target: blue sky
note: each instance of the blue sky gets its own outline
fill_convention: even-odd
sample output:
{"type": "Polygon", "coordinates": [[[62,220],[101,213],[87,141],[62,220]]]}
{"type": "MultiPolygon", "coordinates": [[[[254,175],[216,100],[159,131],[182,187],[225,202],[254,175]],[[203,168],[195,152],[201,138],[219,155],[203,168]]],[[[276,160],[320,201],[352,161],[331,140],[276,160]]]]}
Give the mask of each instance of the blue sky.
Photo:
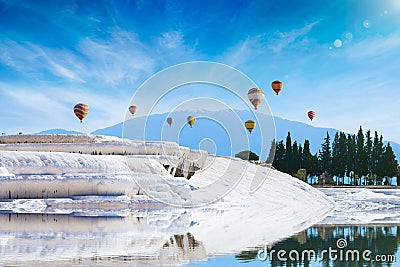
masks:
{"type": "Polygon", "coordinates": [[[330,127],[354,133],[361,124],[365,129],[378,130],[386,139],[400,142],[400,124],[397,120],[400,106],[400,0],[348,0],[326,1],[317,0],[259,1],[60,1],[20,1],[0,0],[0,105],[2,109],[0,116],[0,131],[12,134],[21,131],[28,133],[53,128],[60,128],[88,132],[115,124],[122,121],[132,96],[140,85],[155,73],[175,64],[196,60],[220,62],[234,67],[246,74],[260,87],[264,89],[272,112],[276,116],[308,123],[307,111],[313,109],[318,114],[312,125],[323,127],[330,127]],[[71,112],[77,102],[87,103],[92,109],[82,125],[71,112]],[[276,97],[269,84],[276,79],[284,81],[284,90],[276,97]]]}

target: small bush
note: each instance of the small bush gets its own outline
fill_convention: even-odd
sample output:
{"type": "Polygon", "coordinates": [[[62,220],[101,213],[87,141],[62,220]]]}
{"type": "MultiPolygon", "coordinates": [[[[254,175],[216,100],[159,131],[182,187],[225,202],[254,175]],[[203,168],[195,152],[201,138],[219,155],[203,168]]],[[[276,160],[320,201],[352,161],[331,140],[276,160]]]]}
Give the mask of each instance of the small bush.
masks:
{"type": "Polygon", "coordinates": [[[257,161],[259,160],[259,156],[253,152],[248,150],[244,150],[246,151],[242,151],[236,154],[235,153],[235,157],[240,158],[244,160],[253,160],[257,161]]]}

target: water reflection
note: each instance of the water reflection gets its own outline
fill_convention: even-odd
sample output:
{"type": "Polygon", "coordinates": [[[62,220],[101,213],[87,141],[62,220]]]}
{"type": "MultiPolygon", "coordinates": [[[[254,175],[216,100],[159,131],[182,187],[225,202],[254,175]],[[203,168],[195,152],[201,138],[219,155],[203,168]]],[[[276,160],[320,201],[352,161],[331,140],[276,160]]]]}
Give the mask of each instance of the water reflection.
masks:
{"type": "MultiPolygon", "coordinates": [[[[297,234],[296,235],[267,247],[267,252],[276,251],[271,260],[269,252],[266,262],[262,262],[264,266],[292,266],[302,266],[306,267],[311,266],[397,266],[395,260],[392,256],[396,254],[399,250],[400,238],[400,226],[394,225],[364,226],[335,226],[317,225],[297,234]],[[297,251],[299,255],[307,255],[310,250],[315,251],[317,256],[317,260],[310,260],[305,256],[303,260],[301,256],[297,260],[294,252],[291,260],[288,254],[292,251],[297,251]],[[331,258],[326,254],[322,255],[322,250],[329,250],[329,247],[336,251],[337,259],[331,258]],[[279,260],[276,253],[281,250],[287,252],[283,256],[286,260],[279,260]],[[371,253],[367,258],[372,259],[369,261],[364,259],[361,253],[369,249],[371,253]],[[346,246],[342,248],[338,247],[338,240],[343,238],[346,242],[346,246]],[[355,253],[354,258],[348,250],[357,250],[360,256],[358,261],[355,253]],[[340,256],[341,249],[344,253],[340,256]]],[[[235,255],[236,260],[242,262],[259,261],[258,254],[259,250],[265,248],[258,248],[253,250],[243,251],[235,255]]]]}
{"type": "MultiPolygon", "coordinates": [[[[84,265],[119,266],[125,264],[129,266],[151,266],[155,264],[180,265],[203,262],[213,256],[209,254],[207,240],[195,235],[191,228],[196,222],[191,221],[191,215],[185,211],[172,210],[167,213],[153,211],[143,212],[132,212],[125,216],[83,216],[79,213],[67,215],[53,214],[0,214],[0,262],[7,265],[29,266],[38,265],[59,266],[84,265]]],[[[234,255],[235,261],[243,266],[247,263],[259,266],[305,266],[398,266],[394,262],[367,262],[361,258],[362,251],[371,250],[371,260],[377,255],[383,255],[387,256],[399,254],[400,234],[400,225],[350,226],[315,225],[306,230],[282,241],[271,243],[266,247],[268,252],[275,250],[275,257],[269,258],[264,262],[257,258],[259,250],[263,247],[243,251],[234,255]],[[331,248],[338,251],[338,239],[344,239],[347,243],[343,251],[358,249],[360,253],[360,260],[332,260],[325,254],[324,258],[320,261],[322,251],[331,248]],[[300,255],[309,250],[315,250],[318,260],[303,258],[291,260],[287,253],[295,250],[300,255]],[[286,261],[279,260],[276,253],[281,250],[286,251],[286,261]]],[[[234,237],[237,233],[230,232],[234,237]]],[[[222,260],[219,265],[224,265],[222,260]]]]}
{"type": "Polygon", "coordinates": [[[63,262],[69,263],[126,261],[137,262],[145,260],[149,264],[156,262],[160,263],[165,262],[184,263],[191,259],[201,259],[206,257],[204,248],[201,242],[196,240],[188,231],[190,223],[189,214],[177,212],[161,213],[156,212],[148,213],[133,213],[124,217],[113,216],[109,217],[69,215],[49,214],[0,214],[0,262],[7,264],[32,265],[40,259],[40,265],[46,262],[53,266],[63,262]]]}

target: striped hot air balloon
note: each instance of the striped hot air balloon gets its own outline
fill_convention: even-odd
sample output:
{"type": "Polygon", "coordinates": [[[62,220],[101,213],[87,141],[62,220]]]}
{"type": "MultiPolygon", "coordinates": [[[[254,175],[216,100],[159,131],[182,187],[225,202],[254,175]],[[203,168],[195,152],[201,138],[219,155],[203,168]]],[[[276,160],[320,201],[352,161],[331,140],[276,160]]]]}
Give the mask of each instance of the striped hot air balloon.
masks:
{"type": "Polygon", "coordinates": [[[312,111],[312,110],[308,112],[308,116],[310,119],[312,121],[316,115],[315,111],[312,111]]]}
{"type": "Polygon", "coordinates": [[[252,120],[248,120],[245,122],[245,126],[247,130],[251,133],[252,131],[256,126],[256,122],[252,120]]]}
{"type": "Polygon", "coordinates": [[[82,123],[82,120],[86,117],[89,112],[89,108],[88,105],[81,103],[74,105],[74,112],[76,116],[77,116],[81,123],[82,123]]]}
{"type": "Polygon", "coordinates": [[[274,91],[275,91],[276,95],[278,95],[280,91],[281,91],[283,87],[283,83],[281,82],[282,81],[276,80],[272,82],[271,86],[274,91]]]}
{"type": "Polygon", "coordinates": [[[262,89],[258,88],[253,88],[248,91],[248,98],[253,105],[255,109],[257,109],[260,103],[263,101],[264,97],[264,92],[262,89]]]}

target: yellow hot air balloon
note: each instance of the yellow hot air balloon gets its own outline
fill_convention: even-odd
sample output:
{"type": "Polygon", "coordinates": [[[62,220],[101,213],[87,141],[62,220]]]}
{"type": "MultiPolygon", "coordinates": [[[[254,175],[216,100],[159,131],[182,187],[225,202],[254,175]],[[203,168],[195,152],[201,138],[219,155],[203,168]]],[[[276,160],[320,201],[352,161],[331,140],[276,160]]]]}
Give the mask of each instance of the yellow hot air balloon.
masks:
{"type": "Polygon", "coordinates": [[[247,130],[251,133],[252,131],[256,126],[256,122],[252,120],[248,120],[245,122],[245,126],[247,130]]]}
{"type": "Polygon", "coordinates": [[[264,92],[262,89],[258,88],[253,88],[248,91],[248,98],[253,105],[255,109],[257,109],[260,103],[263,101],[264,97],[264,92]]]}
{"type": "Polygon", "coordinates": [[[195,118],[192,116],[188,116],[187,119],[187,121],[191,128],[193,126],[195,122],[195,118]]]}
{"type": "Polygon", "coordinates": [[[74,112],[76,116],[77,116],[81,123],[82,123],[82,121],[87,115],[89,111],[89,107],[85,104],[81,103],[74,105],[74,112]]]}

